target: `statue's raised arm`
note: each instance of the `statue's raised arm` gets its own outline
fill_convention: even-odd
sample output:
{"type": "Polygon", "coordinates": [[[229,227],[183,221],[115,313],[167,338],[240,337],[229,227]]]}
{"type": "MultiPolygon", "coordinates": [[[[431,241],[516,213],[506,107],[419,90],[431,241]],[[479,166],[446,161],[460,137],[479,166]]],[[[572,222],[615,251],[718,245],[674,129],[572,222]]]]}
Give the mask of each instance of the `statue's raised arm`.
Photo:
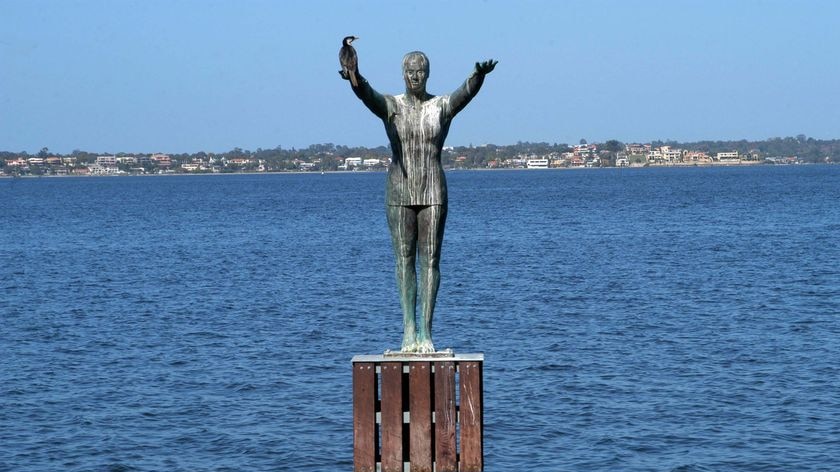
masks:
{"type": "Polygon", "coordinates": [[[474,71],[471,75],[456,91],[451,94],[452,117],[459,112],[467,105],[478,92],[482,85],[486,75],[493,71],[498,62],[491,59],[483,62],[476,62],[474,71]]]}
{"type": "Polygon", "coordinates": [[[388,110],[387,101],[384,96],[375,91],[363,76],[358,72],[358,64],[357,53],[351,44],[354,40],[359,39],[354,36],[349,36],[344,38],[340,52],[339,57],[342,67],[339,73],[342,78],[349,81],[352,89],[359,99],[376,115],[384,120],[388,118],[388,110]]]}
{"type": "Polygon", "coordinates": [[[376,91],[361,74],[357,72],[356,75],[358,82],[358,86],[351,86],[354,93],[367,107],[372,112],[381,119],[386,120],[388,116],[388,109],[387,100],[385,96],[376,91]]]}

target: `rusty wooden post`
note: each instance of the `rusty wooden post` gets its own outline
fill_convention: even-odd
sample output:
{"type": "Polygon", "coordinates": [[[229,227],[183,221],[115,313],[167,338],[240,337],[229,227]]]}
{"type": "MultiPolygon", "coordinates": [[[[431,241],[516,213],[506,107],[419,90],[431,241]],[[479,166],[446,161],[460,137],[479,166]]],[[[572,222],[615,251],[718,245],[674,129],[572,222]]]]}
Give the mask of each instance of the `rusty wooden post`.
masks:
{"type": "Polygon", "coordinates": [[[457,421],[455,387],[456,371],[454,362],[449,361],[445,362],[435,362],[434,378],[435,382],[435,465],[436,472],[457,472],[456,423],[457,421]]]}
{"type": "Polygon", "coordinates": [[[479,472],[483,470],[483,405],[482,362],[465,362],[460,364],[460,408],[461,430],[461,471],[468,472],[479,472]]]}
{"type": "Polygon", "coordinates": [[[402,362],[382,362],[381,368],[381,472],[403,472],[403,431],[405,406],[403,404],[403,391],[402,387],[403,369],[402,362]]]}
{"type": "Polygon", "coordinates": [[[354,363],[353,370],[353,383],[354,405],[353,409],[354,427],[354,472],[375,472],[376,466],[376,451],[377,447],[376,426],[376,377],[375,364],[371,362],[354,363]]]}
{"type": "Polygon", "coordinates": [[[353,357],[354,472],[374,472],[378,469],[384,472],[456,472],[460,471],[483,472],[483,385],[482,380],[483,354],[407,355],[395,354],[386,355],[363,355],[353,357]],[[377,389],[377,374],[382,383],[377,389]],[[460,429],[460,444],[456,435],[460,429]]]}
{"type": "Polygon", "coordinates": [[[410,472],[432,472],[433,463],[432,446],[433,437],[432,424],[432,413],[433,409],[431,382],[431,365],[428,361],[409,362],[409,400],[410,406],[409,411],[410,425],[409,440],[410,472]]]}

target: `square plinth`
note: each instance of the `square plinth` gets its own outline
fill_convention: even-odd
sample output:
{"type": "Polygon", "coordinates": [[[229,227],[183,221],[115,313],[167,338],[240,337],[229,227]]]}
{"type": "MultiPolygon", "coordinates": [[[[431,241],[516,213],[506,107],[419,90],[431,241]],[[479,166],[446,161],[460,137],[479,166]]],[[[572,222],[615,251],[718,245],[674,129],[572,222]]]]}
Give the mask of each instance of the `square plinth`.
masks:
{"type": "Polygon", "coordinates": [[[448,356],[426,355],[401,355],[397,353],[353,356],[354,470],[358,472],[405,472],[449,472],[464,471],[477,472],[483,470],[483,354],[454,354],[450,352],[448,356]]]}

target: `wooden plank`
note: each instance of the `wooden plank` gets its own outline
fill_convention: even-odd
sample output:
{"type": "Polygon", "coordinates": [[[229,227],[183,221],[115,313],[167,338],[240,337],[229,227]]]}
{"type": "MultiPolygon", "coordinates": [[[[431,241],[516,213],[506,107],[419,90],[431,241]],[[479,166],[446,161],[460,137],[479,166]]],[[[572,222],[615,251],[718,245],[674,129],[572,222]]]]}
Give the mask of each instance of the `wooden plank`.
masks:
{"type": "Polygon", "coordinates": [[[406,464],[410,462],[410,424],[408,419],[410,406],[409,392],[410,390],[410,382],[409,373],[410,369],[408,363],[403,363],[403,397],[404,413],[405,417],[403,425],[403,460],[406,464]]]}
{"type": "Polygon", "coordinates": [[[461,465],[460,470],[464,472],[481,472],[483,468],[483,433],[482,362],[465,362],[460,364],[460,409],[461,431],[461,465]]]}
{"type": "Polygon", "coordinates": [[[403,367],[401,362],[383,362],[381,366],[381,466],[382,472],[403,472],[403,387],[403,367]]]}
{"type": "Polygon", "coordinates": [[[367,362],[379,363],[386,362],[418,362],[425,361],[429,362],[446,361],[452,361],[458,363],[467,361],[484,362],[484,353],[453,353],[446,357],[439,356],[440,352],[429,355],[424,355],[408,353],[390,353],[387,355],[354,355],[352,359],[352,363],[367,362]]]}
{"type": "Polygon", "coordinates": [[[410,472],[432,472],[432,417],[431,362],[411,362],[409,375],[410,431],[410,472]]]}
{"type": "Polygon", "coordinates": [[[353,363],[353,408],[354,442],[354,472],[375,472],[376,466],[376,419],[375,415],[376,401],[376,375],[374,363],[353,363]]]}
{"type": "Polygon", "coordinates": [[[435,472],[457,472],[456,425],[455,384],[455,362],[435,362],[435,370],[434,374],[435,388],[434,402],[435,406],[435,472]]]}

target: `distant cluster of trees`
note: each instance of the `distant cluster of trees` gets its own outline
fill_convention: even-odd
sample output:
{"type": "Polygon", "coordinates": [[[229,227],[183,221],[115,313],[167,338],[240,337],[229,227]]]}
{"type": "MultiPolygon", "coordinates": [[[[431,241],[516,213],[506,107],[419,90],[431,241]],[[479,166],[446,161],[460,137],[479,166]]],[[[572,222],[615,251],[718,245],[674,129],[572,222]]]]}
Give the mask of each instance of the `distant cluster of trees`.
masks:
{"type": "MultiPolygon", "coordinates": [[[[654,148],[665,146],[703,152],[713,156],[721,152],[738,151],[742,156],[757,152],[762,157],[797,156],[799,162],[814,163],[823,163],[827,161],[840,163],[840,139],[820,140],[800,135],[794,137],[776,137],[765,140],[755,141],[742,140],[734,141],[700,141],[696,142],[656,141],[649,143],[654,148]]],[[[571,152],[573,145],[541,142],[536,143],[519,142],[512,145],[495,145],[456,147],[442,156],[445,165],[453,165],[452,159],[458,156],[466,156],[466,167],[484,168],[490,161],[510,159],[523,155],[544,156],[571,152]]],[[[617,155],[625,150],[625,143],[614,139],[597,144],[597,149],[605,158],[602,162],[614,162],[617,155]]],[[[581,139],[579,144],[587,144],[586,139],[581,139]]]]}
{"type": "MultiPolygon", "coordinates": [[[[310,170],[327,171],[338,170],[348,157],[378,158],[386,161],[392,152],[385,146],[370,148],[339,145],[324,143],[311,145],[302,149],[285,149],[281,146],[271,149],[258,148],[254,151],[237,148],[223,153],[209,153],[202,151],[194,153],[169,154],[175,169],[184,164],[199,162],[216,163],[213,171],[231,172],[259,166],[261,170],[274,171],[297,170],[305,167],[310,170]],[[228,162],[247,160],[250,166],[227,166],[228,162]]],[[[744,155],[758,153],[761,157],[796,156],[800,162],[831,162],[840,163],[840,139],[818,140],[801,134],[795,137],[775,138],[757,141],[700,141],[696,142],[656,141],[650,143],[652,147],[670,146],[676,148],[705,152],[711,155],[721,152],[737,151],[744,155]]],[[[442,155],[443,164],[448,167],[485,168],[492,162],[498,162],[524,155],[545,156],[570,152],[574,147],[564,143],[528,142],[506,145],[461,146],[446,148],[442,155]]],[[[0,151],[0,164],[7,175],[13,172],[8,163],[15,159],[25,159],[29,157],[73,157],[75,165],[85,166],[95,163],[98,156],[105,154],[117,156],[137,156],[137,153],[95,153],[77,150],[65,155],[50,152],[48,148],[42,148],[37,154],[31,155],[26,152],[0,151]]],[[[616,155],[625,150],[625,143],[617,140],[608,140],[596,146],[605,163],[614,163],[616,155]]],[[[586,140],[581,139],[579,144],[586,144],[586,140]]]]}
{"type": "Polygon", "coordinates": [[[686,143],[680,143],[673,141],[657,141],[650,143],[656,147],[667,145],[715,154],[719,152],[737,151],[741,154],[747,154],[756,149],[762,157],[797,156],[800,162],[817,163],[825,162],[827,158],[834,163],[840,163],[840,139],[824,140],[818,140],[801,134],[794,137],[776,137],[765,140],[755,141],[742,140],[736,141],[702,141],[686,143]]]}
{"type": "MultiPolygon", "coordinates": [[[[657,141],[650,143],[653,147],[668,146],[705,152],[711,155],[721,152],[736,151],[743,155],[757,150],[763,157],[780,156],[798,156],[800,161],[813,163],[824,162],[827,157],[834,162],[840,162],[840,139],[828,140],[819,140],[801,135],[794,137],[781,138],[777,137],[759,141],[701,141],[697,142],[657,141]]],[[[383,146],[373,148],[344,146],[326,143],[312,145],[304,149],[293,149],[287,150],[280,147],[268,150],[258,149],[252,152],[236,148],[232,151],[224,154],[228,159],[240,157],[265,160],[271,163],[289,163],[297,160],[310,161],[320,158],[322,170],[335,170],[346,157],[360,156],[387,159],[391,154],[390,148],[383,146]]],[[[572,151],[573,146],[565,143],[531,142],[519,142],[515,144],[503,145],[458,146],[449,148],[442,153],[442,161],[445,166],[455,166],[457,157],[466,157],[466,161],[458,162],[457,165],[472,168],[485,168],[490,161],[512,159],[521,155],[537,155],[541,156],[572,151]]],[[[596,144],[599,150],[613,155],[625,150],[625,143],[618,140],[609,140],[596,144]]],[[[207,155],[205,153],[172,155],[181,160],[207,155]]],[[[579,144],[587,144],[586,139],[581,139],[579,144]]]]}

